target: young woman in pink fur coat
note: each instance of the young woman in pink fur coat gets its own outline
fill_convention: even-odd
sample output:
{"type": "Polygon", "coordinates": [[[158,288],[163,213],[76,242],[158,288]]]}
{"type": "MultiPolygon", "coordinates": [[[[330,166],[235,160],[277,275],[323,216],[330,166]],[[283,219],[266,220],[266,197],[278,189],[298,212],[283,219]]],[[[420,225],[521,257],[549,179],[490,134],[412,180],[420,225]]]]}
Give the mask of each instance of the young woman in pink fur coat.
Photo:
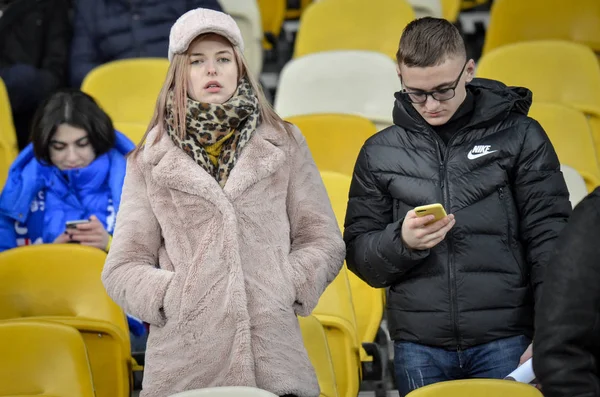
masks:
{"type": "Polygon", "coordinates": [[[341,270],[345,254],[344,244],[318,171],[301,133],[274,113],[245,64],[241,32],[231,17],[213,10],[197,9],[184,14],[171,29],[169,50],[170,68],[144,143],[130,156],[114,237],[102,277],[108,293],[124,310],[150,324],[142,397],[164,397],[186,390],[218,386],[255,386],[279,395],[319,397],[319,386],[303,344],[297,316],[310,314],[323,291],[341,270]]]}

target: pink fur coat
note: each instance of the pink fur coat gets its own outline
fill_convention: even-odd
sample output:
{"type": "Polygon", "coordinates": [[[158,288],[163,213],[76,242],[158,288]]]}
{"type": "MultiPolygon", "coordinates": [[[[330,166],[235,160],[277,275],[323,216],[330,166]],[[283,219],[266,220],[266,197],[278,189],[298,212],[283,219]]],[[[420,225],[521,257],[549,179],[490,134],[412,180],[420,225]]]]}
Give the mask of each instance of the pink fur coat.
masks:
{"type": "MultiPolygon", "coordinates": [[[[341,269],[345,254],[344,244],[321,178],[302,135],[295,129],[296,141],[283,130],[261,125],[243,150],[226,184],[224,189],[165,135],[155,144],[146,145],[137,157],[130,157],[113,242],[101,277],[109,294],[126,312],[150,323],[142,397],[165,397],[185,390],[217,386],[255,386],[280,395],[289,393],[304,397],[319,396],[318,382],[304,347],[296,315],[308,315],[316,305],[323,291],[341,269]]],[[[154,142],[157,129],[149,133],[147,142],[154,142]]]]}

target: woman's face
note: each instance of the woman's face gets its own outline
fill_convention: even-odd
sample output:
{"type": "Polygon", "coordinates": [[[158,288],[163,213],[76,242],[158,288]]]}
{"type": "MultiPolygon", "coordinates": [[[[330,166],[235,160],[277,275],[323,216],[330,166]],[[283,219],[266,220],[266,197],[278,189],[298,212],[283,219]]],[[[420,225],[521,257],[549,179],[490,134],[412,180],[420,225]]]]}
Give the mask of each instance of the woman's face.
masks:
{"type": "Polygon", "coordinates": [[[61,124],[56,129],[54,136],[51,138],[49,152],[52,164],[62,170],[66,170],[78,168],[83,168],[89,165],[96,157],[93,147],[89,140],[87,131],[83,129],[72,126],[68,124],[61,124]]]}
{"type": "Polygon", "coordinates": [[[231,98],[237,88],[239,71],[234,55],[234,51],[229,41],[221,36],[214,34],[210,34],[203,38],[192,43],[189,49],[190,70],[189,80],[188,95],[193,99],[200,102],[216,104],[222,104],[231,98]]]}

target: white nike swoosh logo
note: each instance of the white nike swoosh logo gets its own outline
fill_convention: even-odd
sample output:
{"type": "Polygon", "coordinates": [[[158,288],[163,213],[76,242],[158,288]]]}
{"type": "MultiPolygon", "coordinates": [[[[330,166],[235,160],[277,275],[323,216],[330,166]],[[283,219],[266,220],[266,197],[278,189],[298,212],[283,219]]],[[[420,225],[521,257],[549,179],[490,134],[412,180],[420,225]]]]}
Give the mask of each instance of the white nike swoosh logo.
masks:
{"type": "Polygon", "coordinates": [[[474,154],[471,152],[468,153],[468,159],[473,160],[484,156],[489,154],[497,152],[497,150],[493,150],[495,151],[490,151],[477,154],[474,154]]]}

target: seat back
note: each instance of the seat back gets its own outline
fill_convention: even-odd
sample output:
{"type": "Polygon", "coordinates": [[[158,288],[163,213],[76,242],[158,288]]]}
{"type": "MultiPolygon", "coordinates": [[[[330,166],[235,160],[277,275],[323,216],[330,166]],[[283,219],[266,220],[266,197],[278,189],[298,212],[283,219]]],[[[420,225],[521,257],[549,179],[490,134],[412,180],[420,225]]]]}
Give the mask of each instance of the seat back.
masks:
{"type": "Polygon", "coordinates": [[[158,96],[166,77],[170,62],[165,58],[134,58],[109,62],[95,68],[85,77],[81,89],[93,97],[110,117],[114,123],[120,122],[149,124],[155,109],[158,96]]]}
{"type": "Polygon", "coordinates": [[[321,391],[320,394],[321,397],[336,397],[338,394],[334,370],[331,355],[323,325],[319,321],[315,316],[309,316],[307,317],[298,317],[299,323],[303,338],[304,344],[311,362],[315,370],[321,391]]]}
{"type": "Polygon", "coordinates": [[[570,196],[570,201],[573,208],[582,200],[588,195],[588,190],[584,180],[582,176],[574,169],[568,166],[561,164],[561,170],[563,174],[570,196]]]}
{"type": "Polygon", "coordinates": [[[114,122],[114,128],[129,138],[134,144],[138,145],[142,140],[148,128],[148,123],[132,122],[114,122]]]}
{"type": "Polygon", "coordinates": [[[600,185],[600,170],[589,123],[583,113],[575,109],[560,104],[536,102],[530,107],[529,116],[538,121],[547,133],[555,149],[561,163],[575,169],[584,178],[589,192],[600,185]]]}
{"type": "Polygon", "coordinates": [[[10,100],[9,99],[4,82],[0,78],[0,190],[2,189],[6,180],[10,166],[17,156],[18,152],[18,147],[16,134],[13,122],[10,100]]]}
{"type": "Polygon", "coordinates": [[[249,387],[233,386],[231,387],[215,387],[191,390],[171,395],[170,397],[276,397],[278,396],[265,390],[249,387]]]}
{"type": "MultiPolygon", "coordinates": [[[[287,0],[257,0],[260,12],[262,24],[262,31],[267,35],[271,35],[276,40],[278,39],[282,28],[285,17],[287,5],[287,0]]],[[[268,40],[263,40],[263,45],[265,49],[271,49],[272,47],[268,40]]]]}
{"type": "Polygon", "coordinates": [[[596,51],[600,51],[600,2],[596,0],[577,0],[576,4],[567,1],[529,0],[494,0],[490,13],[490,18],[484,45],[483,52],[485,54],[494,49],[507,44],[526,41],[554,39],[578,42],[591,48],[596,51]]]}
{"type": "Polygon", "coordinates": [[[57,322],[75,327],[80,331],[86,344],[93,375],[97,397],[124,397],[129,395],[132,365],[128,329],[124,313],[107,295],[101,281],[101,273],[107,253],[95,248],[70,244],[44,244],[16,248],[0,253],[0,320],[45,321],[57,322]]]}
{"type": "Polygon", "coordinates": [[[398,47],[398,41],[405,26],[415,18],[415,13],[409,3],[404,0],[373,0],[369,1],[359,0],[326,0],[313,3],[306,9],[302,15],[296,39],[294,53],[295,58],[313,53],[336,50],[357,50],[374,51],[382,53],[394,60],[398,47]]]}
{"type": "Polygon", "coordinates": [[[460,13],[461,7],[461,0],[441,0],[443,18],[448,20],[453,23],[457,22],[460,13]]]}
{"type": "Polygon", "coordinates": [[[354,167],[359,151],[366,140],[377,132],[375,125],[369,120],[361,116],[338,114],[314,114],[290,117],[286,120],[295,125],[300,129],[307,142],[318,169],[339,172],[346,175],[352,175],[354,167]]]}
{"type": "Polygon", "coordinates": [[[460,380],[437,383],[419,388],[409,393],[406,397],[479,397],[483,396],[488,397],[542,397],[542,393],[532,386],[523,383],[512,381],[493,379],[468,379],[466,380],[460,380]]]}
{"type": "MultiPolygon", "coordinates": [[[[330,51],[305,56],[288,62],[281,71],[275,103],[275,108],[280,116],[286,118],[292,116],[323,113],[352,114],[362,116],[372,121],[380,129],[393,124],[392,109],[394,102],[394,93],[400,90],[401,86],[397,75],[395,63],[386,56],[379,53],[366,51],[330,51]]],[[[331,0],[324,0],[325,4],[331,0]]]]}
{"type": "Polygon", "coordinates": [[[588,114],[600,115],[600,65],[594,53],[586,46],[575,43],[563,41],[536,41],[511,44],[497,48],[483,56],[480,60],[477,67],[477,76],[498,80],[510,86],[522,86],[531,90],[535,101],[552,102],[559,103],[574,107],[588,114]]]}
{"type": "Polygon", "coordinates": [[[224,11],[234,19],[240,29],[244,43],[244,55],[247,61],[251,73],[258,78],[262,70],[263,62],[263,51],[262,42],[263,36],[262,23],[259,6],[256,0],[246,0],[242,1],[236,0],[219,0],[224,11]]]}
{"type": "Polygon", "coordinates": [[[60,324],[40,322],[0,322],[0,390],[0,396],[35,396],[62,397],[95,397],[92,378],[85,345],[80,333],[74,328],[60,324]]]}

